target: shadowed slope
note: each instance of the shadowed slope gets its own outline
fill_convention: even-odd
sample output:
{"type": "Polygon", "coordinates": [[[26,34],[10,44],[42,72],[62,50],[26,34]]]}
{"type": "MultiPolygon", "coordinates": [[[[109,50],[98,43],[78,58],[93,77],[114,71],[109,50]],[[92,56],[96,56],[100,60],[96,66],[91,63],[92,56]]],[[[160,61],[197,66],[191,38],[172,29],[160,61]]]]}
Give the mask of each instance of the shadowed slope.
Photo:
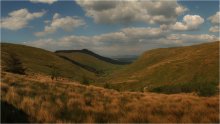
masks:
{"type": "Polygon", "coordinates": [[[115,60],[109,58],[103,57],[88,50],[84,49],[82,50],[72,50],[56,51],[55,53],[59,55],[59,56],[75,63],[81,64],[79,65],[82,67],[83,67],[88,70],[99,74],[110,73],[114,70],[115,70],[119,68],[123,67],[124,64],[126,64],[126,62],[122,62],[115,60]]]}
{"type": "Polygon", "coordinates": [[[18,109],[4,101],[1,101],[1,123],[27,123],[29,122],[28,119],[29,118],[28,115],[21,110],[18,109]]]}
{"type": "Polygon", "coordinates": [[[89,50],[85,49],[81,50],[61,50],[54,52],[57,53],[82,53],[90,55],[100,60],[113,64],[119,64],[120,65],[129,64],[129,62],[122,62],[112,59],[102,56],[99,55],[89,50]]]}

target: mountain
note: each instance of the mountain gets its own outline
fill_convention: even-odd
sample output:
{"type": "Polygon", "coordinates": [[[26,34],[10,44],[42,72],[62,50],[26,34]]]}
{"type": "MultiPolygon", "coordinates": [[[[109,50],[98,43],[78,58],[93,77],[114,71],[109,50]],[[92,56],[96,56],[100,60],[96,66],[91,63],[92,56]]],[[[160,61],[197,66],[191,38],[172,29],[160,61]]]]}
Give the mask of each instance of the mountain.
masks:
{"type": "Polygon", "coordinates": [[[82,82],[91,82],[95,85],[102,86],[119,90],[140,91],[149,91],[167,93],[196,92],[203,96],[212,95],[216,92],[217,85],[219,85],[219,42],[212,42],[198,45],[181,47],[163,48],[147,51],[131,64],[127,64],[98,55],[88,50],[73,50],[50,52],[42,49],[21,45],[2,43],[1,48],[2,57],[1,65],[2,67],[6,66],[11,54],[16,55],[26,69],[26,72],[30,74],[35,73],[43,73],[49,75],[51,74],[53,70],[52,66],[55,66],[57,71],[60,73],[60,77],[64,77],[82,82]]]}
{"type": "Polygon", "coordinates": [[[136,59],[137,61],[138,55],[123,55],[121,56],[113,56],[111,57],[112,59],[124,62],[132,63],[132,61],[133,63],[136,59]]]}
{"type": "Polygon", "coordinates": [[[52,70],[51,66],[55,66],[59,72],[62,77],[66,77],[71,79],[80,81],[84,78],[88,78],[89,80],[93,80],[96,78],[96,74],[85,69],[73,63],[58,56],[55,53],[41,49],[23,45],[12,44],[6,43],[1,43],[1,56],[2,54],[1,62],[1,66],[5,66],[10,58],[10,55],[13,55],[17,57],[21,62],[26,69],[27,74],[28,73],[39,73],[50,74],[52,70]]]}
{"type": "Polygon", "coordinates": [[[123,62],[119,61],[109,58],[99,55],[87,49],[84,49],[80,50],[59,50],[54,53],[82,53],[90,55],[96,58],[101,60],[112,64],[116,64],[120,65],[129,64],[129,62],[123,62]]]}
{"type": "Polygon", "coordinates": [[[99,55],[93,52],[86,49],[82,49],[84,50],[64,50],[56,51],[55,53],[61,57],[67,60],[77,64],[82,67],[88,70],[96,73],[99,74],[109,73],[120,68],[124,65],[128,64],[128,62],[123,62],[115,60],[105,57],[99,55]]]}
{"type": "Polygon", "coordinates": [[[145,86],[145,88],[151,91],[165,92],[169,93],[185,91],[183,92],[190,92],[196,90],[202,86],[207,87],[214,87],[212,86],[204,86],[211,84],[215,86],[219,84],[219,42],[212,42],[210,43],[206,43],[198,45],[188,46],[183,47],[163,48],[147,51],[139,57],[139,59],[132,64],[108,77],[109,82],[111,82],[112,86],[119,89],[134,90],[143,90],[145,86]]]}

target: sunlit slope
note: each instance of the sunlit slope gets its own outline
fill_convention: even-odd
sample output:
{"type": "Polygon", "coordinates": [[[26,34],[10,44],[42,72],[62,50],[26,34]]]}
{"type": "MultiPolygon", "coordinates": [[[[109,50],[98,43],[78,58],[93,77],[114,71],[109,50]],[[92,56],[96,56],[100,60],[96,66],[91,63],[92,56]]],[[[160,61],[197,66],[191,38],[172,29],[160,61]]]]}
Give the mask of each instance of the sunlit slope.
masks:
{"type": "Polygon", "coordinates": [[[21,45],[14,44],[2,43],[1,46],[1,51],[2,59],[1,57],[2,62],[2,66],[4,66],[7,61],[10,54],[16,55],[21,61],[24,66],[27,70],[28,74],[29,72],[33,72],[49,74],[51,73],[51,69],[50,66],[52,65],[56,67],[57,69],[61,74],[61,76],[71,78],[77,80],[82,80],[82,78],[86,78],[84,77],[91,79],[91,80],[95,78],[95,74],[84,69],[66,60],[61,58],[54,53],[52,52],[37,48],[21,45]]]}
{"type": "Polygon", "coordinates": [[[65,57],[71,60],[81,64],[82,66],[86,66],[85,69],[86,67],[91,68],[91,71],[93,71],[97,73],[103,74],[104,73],[111,73],[111,72],[124,66],[124,64],[122,63],[112,63],[108,61],[106,61],[95,56],[90,54],[89,51],[90,52],[91,51],[86,50],[87,51],[89,52],[85,52],[84,52],[85,50],[77,50],[73,51],[67,51],[69,52],[63,51],[58,51],[55,53],[61,56],[65,57]]]}
{"type": "Polygon", "coordinates": [[[209,83],[218,84],[219,80],[219,42],[212,42],[198,45],[182,47],[156,49],[145,52],[139,59],[125,69],[112,75],[110,78],[111,82],[119,88],[138,90],[143,89],[144,86],[149,88],[164,85],[168,85],[190,83],[209,83]]]}
{"type": "MultiPolygon", "coordinates": [[[[151,93],[129,92],[118,92],[114,90],[110,90],[93,86],[86,86],[72,82],[67,82],[63,80],[56,83],[51,84],[49,80],[40,81],[39,79],[32,78],[32,76],[26,76],[8,73],[2,73],[1,75],[2,82],[0,83],[1,89],[1,100],[11,105],[16,109],[22,111],[27,114],[26,121],[33,123],[104,123],[219,123],[219,97],[218,95],[210,97],[200,97],[190,94],[174,94],[170,95],[151,93]]],[[[13,116],[8,109],[4,107],[1,112],[1,119],[7,119],[3,117],[10,117],[14,120],[16,120],[18,116],[13,116]],[[10,113],[3,113],[7,111],[10,113]]],[[[42,75],[38,78],[47,78],[42,75]]]]}

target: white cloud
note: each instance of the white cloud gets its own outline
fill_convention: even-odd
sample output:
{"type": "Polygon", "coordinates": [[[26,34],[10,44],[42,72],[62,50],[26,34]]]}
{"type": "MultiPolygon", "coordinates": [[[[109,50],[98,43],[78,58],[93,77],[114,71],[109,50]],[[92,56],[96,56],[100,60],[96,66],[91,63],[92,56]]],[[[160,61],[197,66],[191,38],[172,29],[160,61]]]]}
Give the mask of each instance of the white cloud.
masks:
{"type": "Polygon", "coordinates": [[[28,0],[31,2],[35,3],[39,3],[52,4],[55,2],[59,1],[57,0],[28,0]]]}
{"type": "Polygon", "coordinates": [[[172,35],[168,35],[166,39],[168,40],[163,43],[170,44],[188,45],[197,44],[197,43],[210,42],[218,40],[219,38],[214,35],[204,34],[199,34],[195,35],[189,34],[170,34],[172,35]]]}
{"type": "Polygon", "coordinates": [[[199,26],[204,23],[204,19],[198,15],[185,15],[183,19],[183,22],[176,22],[173,26],[172,24],[171,29],[180,31],[193,30],[198,29],[199,26]]]}
{"type": "Polygon", "coordinates": [[[215,24],[219,24],[220,22],[219,21],[220,15],[220,11],[219,11],[217,12],[216,13],[216,14],[208,18],[211,22],[211,23],[215,25],[215,24]]]}
{"type": "Polygon", "coordinates": [[[210,27],[209,31],[212,32],[219,32],[219,26],[218,25],[210,27]]]}
{"type": "Polygon", "coordinates": [[[99,35],[91,36],[77,36],[73,35],[71,36],[67,36],[61,39],[61,41],[70,42],[77,42],[83,44],[95,45],[100,44],[109,46],[110,45],[115,43],[118,44],[126,44],[132,42],[137,42],[142,39],[146,39],[150,40],[151,39],[158,39],[156,38],[164,37],[167,32],[168,31],[163,31],[162,29],[158,28],[124,28],[117,32],[107,33],[99,35]]]}
{"type": "Polygon", "coordinates": [[[66,36],[56,40],[50,39],[42,39],[35,41],[27,42],[26,45],[30,45],[36,47],[47,49],[54,51],[54,50],[67,49],[82,49],[86,48],[96,52],[103,55],[108,55],[108,56],[116,54],[118,55],[133,54],[139,54],[147,50],[155,48],[167,47],[176,46],[189,45],[218,40],[218,39],[219,38],[214,35],[204,34],[193,35],[187,34],[171,34],[170,36],[171,31],[163,30],[163,28],[142,28],[144,27],[138,28],[131,27],[129,28],[125,28],[120,30],[116,32],[107,33],[93,36],[80,36],[74,35],[66,36]]]}
{"type": "Polygon", "coordinates": [[[77,0],[77,2],[85,11],[87,16],[89,16],[93,18],[96,23],[125,23],[138,21],[140,22],[153,23],[157,23],[161,24],[175,22],[178,16],[187,10],[188,9],[178,4],[177,1],[141,1],[137,0],[127,1],[97,1],[81,0],[77,0]]]}
{"type": "MultiPolygon", "coordinates": [[[[167,32],[168,31],[165,31],[160,28],[124,28],[117,32],[108,33],[92,36],[78,36],[74,35],[68,36],[63,37],[57,40],[48,39],[44,40],[42,39],[35,41],[31,42],[27,42],[27,44],[33,46],[52,50],[63,49],[79,49],[88,48],[97,50],[101,48],[100,47],[108,49],[118,47],[116,48],[123,47],[131,47],[128,49],[132,49],[135,45],[139,45],[139,43],[150,42],[151,40],[158,39],[164,37],[167,32]]],[[[141,47],[143,46],[138,46],[141,47]]]]}
{"type": "Polygon", "coordinates": [[[51,34],[55,32],[59,29],[63,29],[65,31],[71,31],[75,28],[77,28],[81,26],[85,25],[85,21],[77,17],[69,17],[71,16],[62,17],[57,13],[55,13],[51,22],[49,21],[47,21],[48,26],[45,26],[44,31],[40,32],[36,32],[35,35],[38,36],[44,36],[48,34],[51,34]]]}
{"type": "Polygon", "coordinates": [[[167,31],[160,28],[151,28],[147,27],[149,28],[128,28],[122,29],[122,31],[126,36],[131,37],[132,37],[132,39],[144,38],[148,38],[149,39],[161,37],[165,34],[166,34],[167,31]]]}
{"type": "Polygon", "coordinates": [[[212,25],[209,30],[211,32],[219,32],[219,26],[220,22],[219,21],[220,15],[220,11],[218,12],[216,12],[216,14],[208,18],[208,20],[210,20],[212,24],[212,25]]]}
{"type": "Polygon", "coordinates": [[[29,21],[30,21],[36,18],[42,17],[45,13],[45,11],[39,12],[30,13],[27,9],[19,9],[21,10],[16,10],[12,12],[10,12],[8,17],[3,17],[1,20],[1,28],[3,28],[11,30],[18,30],[24,28],[28,25],[29,21]]]}

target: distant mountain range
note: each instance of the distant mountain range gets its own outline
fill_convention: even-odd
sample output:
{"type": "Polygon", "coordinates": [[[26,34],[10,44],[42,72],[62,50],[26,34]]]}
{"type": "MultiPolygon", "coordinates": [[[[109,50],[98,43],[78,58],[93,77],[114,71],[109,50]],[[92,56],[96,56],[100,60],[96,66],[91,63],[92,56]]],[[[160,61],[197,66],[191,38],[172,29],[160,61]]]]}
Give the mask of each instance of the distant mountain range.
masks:
{"type": "Polygon", "coordinates": [[[130,62],[131,63],[138,59],[139,55],[121,55],[119,56],[113,56],[109,57],[115,60],[117,60],[123,62],[128,62],[129,63],[130,62]]]}

